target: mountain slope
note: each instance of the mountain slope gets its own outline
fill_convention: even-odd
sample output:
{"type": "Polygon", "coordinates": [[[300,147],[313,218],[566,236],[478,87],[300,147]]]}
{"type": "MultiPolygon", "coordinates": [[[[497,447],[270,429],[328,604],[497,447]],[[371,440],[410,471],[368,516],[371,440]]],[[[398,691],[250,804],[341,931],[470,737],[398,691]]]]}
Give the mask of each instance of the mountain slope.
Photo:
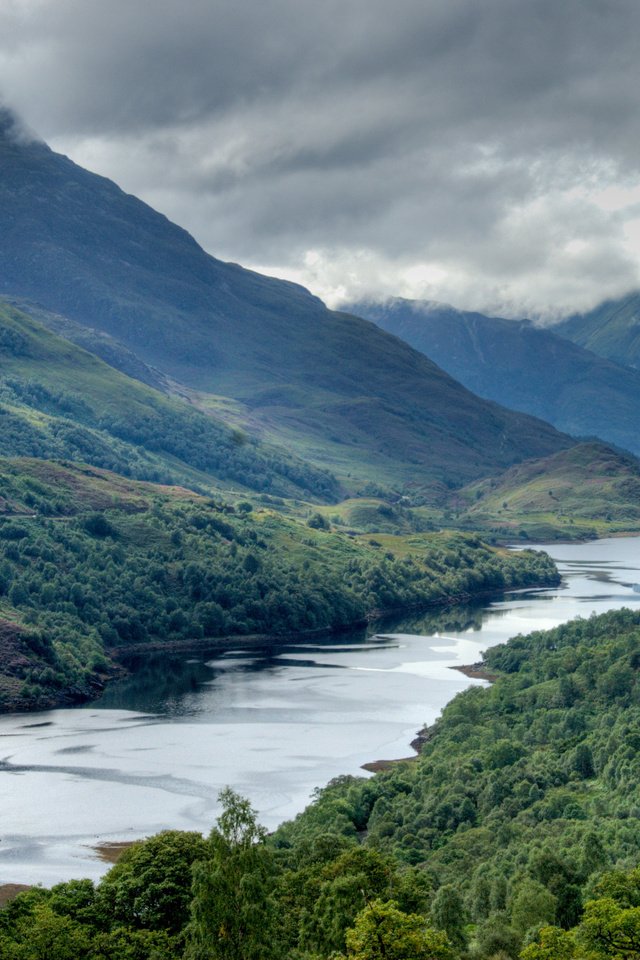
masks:
{"type": "Polygon", "coordinates": [[[459,521],[475,524],[485,531],[492,530],[502,537],[519,534],[541,539],[562,537],[572,539],[588,536],[601,536],[640,529],[640,464],[635,457],[623,455],[600,443],[584,443],[549,457],[516,465],[499,477],[472,484],[458,494],[457,503],[459,521]]]}
{"type": "Polygon", "coordinates": [[[397,298],[381,304],[356,303],[352,309],[375,322],[383,329],[400,337],[427,355],[469,389],[482,396],[549,421],[559,429],[578,436],[596,436],[640,454],[640,372],[602,358],[549,330],[537,328],[525,321],[512,321],[457,310],[447,305],[425,301],[411,301],[397,298]]]}
{"type": "Polygon", "coordinates": [[[0,302],[0,442],[3,455],[24,455],[81,460],[144,479],[205,485],[215,481],[261,491],[308,498],[335,499],[340,493],[334,478],[285,452],[261,444],[215,420],[120,373],[82,349],[53,334],[20,311],[0,302]]]}
{"type": "Polygon", "coordinates": [[[286,440],[306,456],[359,486],[375,472],[376,483],[439,482],[457,485],[528,457],[546,455],[571,444],[547,425],[478,400],[427,359],[365,320],[330,311],[304,288],[220,262],[204,252],[187,233],[109,181],[85,171],[40,143],[16,137],[14,119],[5,112],[0,119],[0,292],[36,302],[79,323],[112,335],[141,359],[197,393],[193,400],[208,408],[217,403],[208,395],[231,397],[240,404],[234,414],[271,439],[286,440]]]}
{"type": "Polygon", "coordinates": [[[122,373],[167,394],[171,393],[171,387],[166,378],[158,371],[141,361],[136,354],[108,334],[90,328],[61,315],[47,310],[30,301],[25,301],[15,298],[8,298],[6,303],[17,308],[23,313],[28,315],[54,333],[93,354],[122,373]]]}
{"type": "Polygon", "coordinates": [[[618,300],[605,302],[587,313],[570,317],[553,328],[557,333],[585,347],[602,356],[623,364],[640,368],[640,292],[634,292],[618,300]]]}

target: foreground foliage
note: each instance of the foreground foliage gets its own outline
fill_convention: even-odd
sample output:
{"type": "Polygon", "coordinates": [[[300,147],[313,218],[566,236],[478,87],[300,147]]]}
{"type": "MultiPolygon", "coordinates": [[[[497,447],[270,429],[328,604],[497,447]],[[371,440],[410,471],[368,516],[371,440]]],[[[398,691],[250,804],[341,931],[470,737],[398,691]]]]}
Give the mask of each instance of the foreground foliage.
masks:
{"type": "MultiPolygon", "coordinates": [[[[487,652],[485,665],[500,678],[490,689],[473,688],[452,700],[435,726],[417,762],[400,764],[368,781],[346,778],[328,786],[309,810],[279,830],[276,842],[293,851],[333,824],[348,841],[391,857],[396,864],[418,869],[433,884],[432,914],[459,949],[480,957],[515,956],[540,928],[552,926],[567,930],[577,926],[595,956],[637,956],[638,945],[613,934],[605,953],[606,925],[635,930],[640,914],[624,912],[640,905],[640,896],[620,881],[612,903],[605,898],[583,913],[585,902],[606,888],[597,887],[597,878],[610,867],[631,868],[640,860],[640,834],[637,829],[640,732],[640,614],[628,610],[575,621],[556,629],[514,639],[487,652]]],[[[527,954],[527,958],[564,956],[549,945],[559,934],[545,933],[538,949],[552,951],[527,954]]]]}

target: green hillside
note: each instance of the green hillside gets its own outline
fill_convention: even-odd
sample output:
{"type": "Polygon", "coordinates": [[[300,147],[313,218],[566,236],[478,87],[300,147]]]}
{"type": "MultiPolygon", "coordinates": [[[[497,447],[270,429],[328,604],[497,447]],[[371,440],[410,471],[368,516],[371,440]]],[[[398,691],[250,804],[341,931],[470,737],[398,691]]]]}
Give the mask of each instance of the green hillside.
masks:
{"type": "Polygon", "coordinates": [[[102,683],[111,670],[109,655],[126,647],[201,642],[205,639],[252,634],[274,635],[311,630],[330,630],[361,622],[375,611],[438,603],[519,584],[557,582],[558,574],[547,556],[529,552],[517,555],[492,550],[473,536],[446,533],[412,537],[382,549],[379,544],[329,531],[315,524],[283,518],[267,508],[254,511],[246,500],[235,505],[200,497],[190,491],[136,482],[93,467],[24,459],[0,460],[0,638],[4,652],[0,674],[0,705],[6,709],[40,707],[90,696],[95,684],[102,683]]]}
{"type": "Polygon", "coordinates": [[[554,331],[601,356],[617,362],[638,368],[640,364],[640,293],[634,292],[619,300],[607,301],[588,313],[573,316],[555,326],[554,331]]]}
{"type": "Polygon", "coordinates": [[[564,537],[573,539],[640,530],[640,463],[636,458],[617,452],[602,444],[590,443],[579,445],[552,457],[518,464],[499,477],[468,486],[456,499],[458,522],[478,524],[484,531],[492,530],[501,536],[527,536],[537,539],[564,537]]]}
{"type": "Polygon", "coordinates": [[[476,394],[514,409],[534,415],[575,436],[599,438],[640,454],[640,371],[606,359],[558,335],[561,328],[541,329],[526,321],[507,320],[459,310],[441,303],[394,298],[382,303],[357,303],[351,308],[422,352],[476,394]]]}
{"type": "Polygon", "coordinates": [[[303,462],[283,450],[261,444],[244,434],[119,372],[86,351],[57,336],[14,307],[0,303],[0,447],[4,455],[22,455],[81,460],[139,478],[165,482],[182,482],[203,487],[216,483],[287,496],[304,496],[308,499],[335,499],[339,492],[337,483],[329,474],[303,462]]]}
{"type": "Polygon", "coordinates": [[[160,372],[142,362],[133,352],[108,334],[92,329],[53,312],[47,310],[32,302],[8,298],[6,303],[19,309],[22,313],[27,314],[52,332],[86,350],[121,372],[167,394],[171,392],[171,386],[160,372]]]}
{"type": "MultiPolygon", "coordinates": [[[[575,621],[555,629],[517,637],[486,652],[485,667],[495,679],[491,688],[473,688],[456,696],[429,731],[417,762],[401,762],[370,780],[345,777],[329,785],[303,814],[277,831],[275,842],[298,871],[289,888],[302,909],[313,910],[324,948],[317,953],[328,956],[328,943],[335,930],[320,907],[304,901],[304,877],[310,875],[310,850],[328,847],[326,832],[340,833],[352,851],[361,850],[361,866],[382,855],[407,871],[404,880],[426,896],[421,915],[448,933],[456,957],[516,958],[525,944],[546,939],[547,950],[524,952],[525,960],[596,960],[637,956],[637,948],[617,950],[610,936],[639,938],[638,875],[623,875],[640,860],[640,836],[637,829],[638,744],[640,736],[638,661],[640,614],[627,610],[575,621]],[[575,940],[559,930],[538,934],[548,926],[575,930],[575,940]],[[588,900],[611,897],[597,906],[588,900]]],[[[341,907],[342,936],[360,908],[354,896],[348,906],[346,895],[341,907]]],[[[369,896],[394,896],[372,877],[368,880],[369,896]]],[[[308,920],[293,934],[301,939],[310,925],[308,920]]]]}
{"type": "Polygon", "coordinates": [[[300,286],[260,275],[209,256],[186,232],[107,180],[82,169],[41,143],[18,141],[12,133],[13,119],[5,110],[0,117],[0,293],[39,304],[46,314],[57,313],[73,322],[114,337],[146,365],[172,378],[196,403],[242,424],[273,442],[283,442],[314,463],[330,470],[352,491],[373,483],[384,487],[437,484],[460,485],[529,457],[547,455],[572,443],[542,422],[477,399],[424,357],[367,321],[330,310],[300,286]],[[220,397],[233,399],[233,409],[220,397]]]}

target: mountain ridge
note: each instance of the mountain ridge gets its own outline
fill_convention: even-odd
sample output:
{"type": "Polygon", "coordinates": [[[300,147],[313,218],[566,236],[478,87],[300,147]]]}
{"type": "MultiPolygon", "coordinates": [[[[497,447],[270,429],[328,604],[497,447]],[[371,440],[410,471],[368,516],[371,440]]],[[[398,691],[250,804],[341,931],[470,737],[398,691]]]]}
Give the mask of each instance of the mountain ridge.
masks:
{"type": "Polygon", "coordinates": [[[591,350],[595,353],[608,359],[640,369],[640,292],[633,291],[620,299],[605,301],[592,310],[582,314],[576,314],[558,323],[553,329],[561,335],[591,350]]]}
{"type": "Polygon", "coordinates": [[[555,329],[538,328],[530,322],[491,317],[430,301],[414,301],[393,298],[380,304],[362,303],[351,306],[388,331],[400,337],[430,357],[468,388],[479,395],[546,420],[561,430],[579,437],[597,437],[640,455],[640,431],[637,414],[640,403],[640,372],[606,359],[557,334],[555,329]]]}
{"type": "Polygon", "coordinates": [[[189,484],[198,488],[219,484],[309,499],[335,499],[341,491],[332,475],[294,457],[283,449],[272,448],[112,368],[91,353],[54,334],[33,319],[0,301],[0,439],[4,454],[78,459],[149,480],[189,484]]]}
{"type": "Polygon", "coordinates": [[[547,455],[573,443],[548,425],[479,400],[426,358],[365,320],[327,309],[317,297],[295,284],[266,277],[214,258],[205,252],[188,233],[106,179],[87,172],[40,142],[18,142],[6,133],[0,139],[0,294],[36,302],[40,307],[114,337],[146,364],[202,395],[202,407],[216,411],[214,397],[229,397],[242,404],[256,429],[272,442],[285,443],[306,459],[333,472],[346,485],[356,490],[372,480],[389,487],[411,484],[460,484],[505,468],[521,459],[547,455]]]}

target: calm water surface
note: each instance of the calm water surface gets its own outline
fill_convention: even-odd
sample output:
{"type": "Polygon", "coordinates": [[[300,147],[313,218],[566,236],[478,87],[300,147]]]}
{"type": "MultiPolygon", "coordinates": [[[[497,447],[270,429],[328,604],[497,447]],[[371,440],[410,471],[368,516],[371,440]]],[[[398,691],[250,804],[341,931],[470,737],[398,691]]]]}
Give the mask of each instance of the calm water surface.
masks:
{"type": "Polygon", "coordinates": [[[205,655],[149,657],[137,663],[131,678],[111,687],[101,699],[88,707],[0,717],[0,882],[51,883],[74,876],[100,876],[108,866],[96,855],[95,845],[142,837],[169,827],[208,832],[216,816],[218,791],[227,784],[252,799],[264,824],[271,828],[303,808],[315,787],[340,774],[358,774],[365,761],[410,755],[409,741],[458,692],[474,682],[450,667],[477,661],[484,649],[518,633],[552,627],[574,617],[640,603],[640,538],[622,538],[577,545],[545,546],[559,565],[564,578],[560,588],[510,593],[500,602],[456,608],[384,624],[377,634],[361,632],[321,641],[205,655]]]}

